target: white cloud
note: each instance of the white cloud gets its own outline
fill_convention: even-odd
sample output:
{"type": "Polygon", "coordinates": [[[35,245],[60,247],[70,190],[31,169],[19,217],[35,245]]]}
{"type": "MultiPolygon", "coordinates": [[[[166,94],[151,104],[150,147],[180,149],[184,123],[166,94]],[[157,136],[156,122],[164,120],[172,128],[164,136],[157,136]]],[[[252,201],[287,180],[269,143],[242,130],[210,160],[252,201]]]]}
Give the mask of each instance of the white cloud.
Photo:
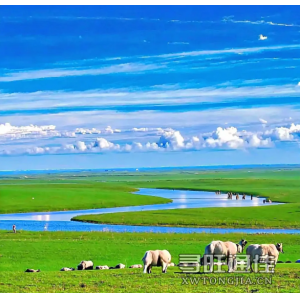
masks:
{"type": "Polygon", "coordinates": [[[106,128],[102,130],[94,128],[90,129],[86,128],[76,128],[75,133],[78,134],[84,134],[82,135],[89,134],[108,134],[119,133],[122,131],[119,129],[112,129],[112,127],[111,126],[107,126],[106,128]]]}
{"type": "Polygon", "coordinates": [[[233,127],[223,128],[219,127],[216,131],[210,134],[205,140],[204,144],[206,147],[219,148],[237,149],[246,148],[270,147],[274,145],[269,137],[265,138],[259,133],[256,133],[244,131],[238,132],[237,128],[233,127]]]}
{"type": "Polygon", "coordinates": [[[2,110],[14,111],[19,110],[21,114],[23,110],[32,110],[49,109],[49,114],[54,108],[58,111],[71,107],[77,110],[96,106],[98,110],[107,108],[114,110],[125,105],[128,108],[136,108],[138,104],[145,105],[164,105],[177,105],[184,102],[185,105],[204,103],[208,104],[223,102],[225,98],[229,106],[242,100],[247,101],[253,98],[263,98],[300,97],[300,91],[297,85],[293,84],[286,84],[284,85],[234,86],[220,87],[211,86],[209,87],[193,88],[171,89],[143,91],[125,90],[120,89],[114,90],[105,90],[69,91],[48,91],[29,93],[0,93],[2,104],[2,110]]]}
{"type": "Polygon", "coordinates": [[[216,131],[211,134],[205,141],[205,146],[214,148],[218,147],[223,147],[235,149],[244,147],[244,141],[238,134],[237,128],[233,127],[225,128],[218,127],[216,131]]]}
{"type": "Polygon", "coordinates": [[[119,133],[122,131],[119,129],[112,129],[111,126],[108,126],[104,129],[103,133],[108,134],[119,133]]]}
{"type": "MultiPolygon", "coordinates": [[[[300,49],[300,44],[296,44],[292,45],[283,45],[260,47],[223,49],[194,51],[162,54],[150,56],[144,56],[122,57],[123,61],[128,61],[121,64],[101,65],[94,65],[106,61],[114,61],[121,58],[94,59],[62,63],[64,67],[56,68],[54,63],[54,68],[30,70],[23,69],[19,70],[11,70],[5,73],[0,76],[0,82],[7,82],[27,80],[32,80],[50,78],[70,77],[79,76],[95,76],[111,74],[130,73],[137,73],[149,71],[166,70],[171,71],[168,67],[173,62],[168,59],[171,58],[179,60],[188,58],[213,56],[220,55],[226,56],[232,54],[238,54],[257,53],[267,51],[278,51],[286,49],[300,49]],[[89,62],[89,66],[85,65],[89,62]]],[[[258,39],[263,40],[267,39],[267,36],[260,35],[258,39]]],[[[170,42],[173,44],[189,44],[186,42],[170,42]]]]}
{"type": "Polygon", "coordinates": [[[268,123],[267,120],[260,118],[259,117],[259,121],[263,124],[267,124],[268,123]]]}
{"type": "Polygon", "coordinates": [[[184,140],[184,139],[179,131],[176,131],[171,129],[169,130],[165,130],[160,137],[159,141],[158,142],[159,147],[168,148],[170,148],[176,150],[181,149],[185,147],[184,140]]]}
{"type": "Polygon", "coordinates": [[[6,73],[0,77],[0,82],[7,82],[38,79],[51,78],[67,77],[76,76],[92,76],[112,74],[123,73],[135,73],[164,68],[164,65],[160,65],[137,63],[128,63],[124,64],[120,64],[101,67],[92,67],[84,69],[66,68],[45,69],[37,70],[19,70],[15,72],[6,73]]]}
{"type": "Polygon", "coordinates": [[[0,135],[15,134],[29,134],[34,133],[47,134],[47,132],[51,132],[55,130],[56,126],[52,125],[40,126],[32,125],[32,124],[28,126],[13,126],[9,123],[4,123],[6,124],[0,124],[0,135]]]}
{"type": "Polygon", "coordinates": [[[1,149],[1,154],[10,155],[8,154],[17,155],[25,154],[36,155],[50,154],[73,153],[85,153],[118,152],[128,152],[167,151],[199,151],[203,149],[237,149],[260,148],[267,148],[276,146],[281,142],[300,142],[300,124],[292,124],[288,127],[281,126],[262,131],[252,131],[240,130],[233,126],[225,128],[219,127],[212,132],[195,134],[191,136],[185,135],[181,132],[170,128],[165,129],[161,129],[156,133],[160,133],[158,137],[155,135],[147,135],[143,137],[143,141],[135,140],[136,136],[132,135],[132,141],[128,143],[112,142],[102,136],[92,141],[88,139],[84,140],[78,140],[73,143],[62,144],[57,146],[41,145],[37,145],[33,147],[24,148],[1,149]]]}
{"type": "Polygon", "coordinates": [[[137,132],[145,132],[149,130],[149,128],[132,128],[132,131],[137,132]]]}
{"type": "Polygon", "coordinates": [[[78,134],[100,134],[101,132],[102,131],[95,128],[90,129],[80,128],[76,128],[75,133],[78,134]]]}
{"type": "Polygon", "coordinates": [[[300,133],[300,125],[295,125],[293,122],[290,127],[277,127],[274,129],[267,130],[264,134],[264,136],[268,136],[269,137],[273,140],[286,141],[290,141],[294,140],[298,138],[300,133]]]}
{"type": "Polygon", "coordinates": [[[259,40],[266,40],[267,38],[268,37],[261,34],[259,36],[259,40]]]}

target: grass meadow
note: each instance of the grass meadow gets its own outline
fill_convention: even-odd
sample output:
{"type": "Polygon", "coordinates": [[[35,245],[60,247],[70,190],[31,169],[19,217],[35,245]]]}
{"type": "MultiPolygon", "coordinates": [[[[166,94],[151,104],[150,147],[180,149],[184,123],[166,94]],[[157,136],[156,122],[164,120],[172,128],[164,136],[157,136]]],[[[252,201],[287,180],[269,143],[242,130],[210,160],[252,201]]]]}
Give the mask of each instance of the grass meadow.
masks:
{"type": "MultiPolygon", "coordinates": [[[[0,292],[225,292],[249,292],[253,291],[262,292],[299,292],[299,278],[300,264],[294,263],[299,257],[300,235],[253,235],[227,234],[168,234],[146,233],[74,232],[21,232],[14,234],[0,230],[0,292]],[[179,254],[202,254],[205,246],[213,240],[229,240],[238,242],[242,238],[247,239],[249,243],[283,243],[285,253],[280,255],[279,260],[294,262],[277,265],[274,275],[264,274],[232,274],[224,273],[219,276],[224,277],[242,277],[251,279],[251,284],[224,285],[204,284],[203,277],[217,276],[219,274],[202,274],[188,275],[193,278],[200,278],[199,285],[182,285],[182,277],[186,276],[176,267],[169,268],[167,274],[162,274],[159,267],[153,269],[153,274],[143,274],[141,269],[127,269],[131,264],[140,264],[145,251],[152,249],[166,249],[170,251],[173,262],[179,263],[179,254]],[[102,270],[63,272],[58,271],[63,267],[76,267],[81,260],[92,260],[95,265],[103,265],[114,266],[120,263],[126,264],[126,269],[120,270],[102,270]],[[267,277],[272,275],[272,284],[254,284],[256,277],[267,277]],[[23,273],[28,268],[41,269],[41,273],[23,273]]],[[[227,270],[226,265],[223,270],[227,270]]]]}
{"type": "MultiPolygon", "coordinates": [[[[0,292],[248,292],[299,292],[300,265],[294,262],[300,258],[300,235],[255,234],[178,234],[90,232],[30,232],[20,231],[16,234],[0,230],[0,292]],[[214,274],[204,274],[188,275],[189,279],[201,279],[197,284],[183,284],[183,277],[188,278],[177,267],[169,268],[167,274],[162,274],[160,268],[154,268],[152,274],[142,274],[142,269],[129,269],[128,266],[140,263],[145,251],[152,249],[166,249],[170,251],[173,262],[178,263],[179,254],[202,254],[205,246],[213,240],[229,240],[237,242],[242,238],[247,239],[249,244],[258,243],[283,243],[285,253],[280,255],[279,260],[293,262],[278,264],[274,275],[264,274],[220,274],[220,278],[246,279],[248,283],[230,284],[212,284],[208,281],[204,284],[203,279],[218,276],[214,274]],[[76,267],[81,260],[92,260],[95,265],[105,265],[114,266],[120,263],[125,264],[127,268],[123,270],[116,270],[60,272],[61,267],[76,267]],[[259,277],[268,278],[272,276],[272,284],[260,284],[255,282],[259,277]],[[27,268],[41,269],[41,273],[24,273],[27,268]]],[[[8,177],[0,179],[0,213],[70,210],[164,203],[169,199],[131,194],[136,190],[143,187],[156,188],[222,191],[229,191],[267,197],[286,204],[277,206],[230,208],[209,208],[110,214],[75,217],[79,221],[120,224],[206,227],[285,228],[300,228],[300,169],[250,169],[230,171],[199,171],[195,170],[170,172],[131,172],[85,173],[73,174],[8,177]]]]}

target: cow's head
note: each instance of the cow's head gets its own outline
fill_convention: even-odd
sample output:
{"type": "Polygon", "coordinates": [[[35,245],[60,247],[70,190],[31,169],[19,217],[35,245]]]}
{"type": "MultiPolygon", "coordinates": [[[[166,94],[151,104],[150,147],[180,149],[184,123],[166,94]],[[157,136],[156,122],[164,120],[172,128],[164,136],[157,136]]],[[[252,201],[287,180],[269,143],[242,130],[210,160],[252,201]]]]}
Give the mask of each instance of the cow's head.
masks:
{"type": "Polygon", "coordinates": [[[243,252],[245,245],[246,247],[247,241],[243,239],[238,243],[240,245],[242,249],[241,250],[239,253],[243,252]]]}
{"type": "Polygon", "coordinates": [[[278,252],[284,253],[283,248],[283,244],[281,243],[277,243],[276,246],[276,250],[277,248],[278,252]]]}

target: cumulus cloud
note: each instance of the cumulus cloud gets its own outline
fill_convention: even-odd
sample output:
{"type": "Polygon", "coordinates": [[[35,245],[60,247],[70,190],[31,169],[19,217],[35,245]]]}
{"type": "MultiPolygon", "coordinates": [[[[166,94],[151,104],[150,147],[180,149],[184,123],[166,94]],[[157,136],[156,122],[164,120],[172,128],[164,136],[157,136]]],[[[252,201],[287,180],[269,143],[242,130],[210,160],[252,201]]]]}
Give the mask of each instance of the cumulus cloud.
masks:
{"type": "Polygon", "coordinates": [[[33,124],[24,126],[14,126],[9,123],[0,124],[0,139],[8,139],[12,140],[15,139],[30,138],[35,139],[44,138],[59,137],[72,138],[76,137],[75,132],[69,131],[61,131],[57,130],[55,125],[50,125],[38,126],[33,124]]]}
{"type": "MultiPolygon", "coordinates": [[[[276,146],[279,142],[293,142],[300,141],[300,125],[294,123],[286,127],[282,126],[254,132],[251,131],[241,130],[233,126],[224,128],[220,127],[211,132],[195,134],[191,136],[183,134],[181,131],[169,128],[165,129],[157,128],[156,135],[145,135],[142,142],[133,138],[132,142],[126,143],[111,141],[103,137],[99,137],[91,141],[89,138],[82,140],[78,140],[73,143],[62,144],[57,146],[43,145],[39,145],[23,150],[21,149],[17,150],[1,149],[1,155],[7,155],[12,154],[16,155],[21,154],[37,155],[50,154],[73,153],[91,153],[114,152],[137,152],[160,151],[196,151],[204,149],[233,149],[267,148],[276,146]]],[[[110,132],[112,130],[109,125],[104,131],[110,132]]],[[[147,131],[145,126],[141,132],[147,131]]],[[[2,132],[4,132],[4,128],[2,125],[2,132]]],[[[7,133],[7,125],[5,129],[7,133]]]]}
{"type": "Polygon", "coordinates": [[[100,130],[95,128],[90,129],[86,128],[76,128],[75,133],[78,134],[102,134],[108,134],[119,133],[122,131],[119,129],[112,129],[112,127],[111,126],[107,126],[104,130],[100,130]]]}
{"type": "Polygon", "coordinates": [[[269,137],[273,140],[284,141],[290,141],[294,140],[298,138],[300,134],[300,125],[295,125],[293,122],[290,127],[277,127],[273,129],[267,130],[264,134],[264,135],[269,137]]]}
{"type": "Polygon", "coordinates": [[[0,135],[23,135],[28,134],[37,133],[45,135],[49,132],[51,132],[55,131],[56,126],[53,125],[41,126],[32,125],[32,124],[28,126],[13,126],[9,123],[4,123],[6,124],[0,124],[0,135]]]}
{"type": "Polygon", "coordinates": [[[149,128],[132,128],[132,131],[137,132],[145,132],[149,130],[149,128]]]}
{"type": "Polygon", "coordinates": [[[158,142],[158,146],[164,148],[170,148],[176,150],[181,149],[185,147],[184,139],[179,131],[176,131],[171,129],[169,130],[165,130],[160,137],[159,141],[158,142]]]}

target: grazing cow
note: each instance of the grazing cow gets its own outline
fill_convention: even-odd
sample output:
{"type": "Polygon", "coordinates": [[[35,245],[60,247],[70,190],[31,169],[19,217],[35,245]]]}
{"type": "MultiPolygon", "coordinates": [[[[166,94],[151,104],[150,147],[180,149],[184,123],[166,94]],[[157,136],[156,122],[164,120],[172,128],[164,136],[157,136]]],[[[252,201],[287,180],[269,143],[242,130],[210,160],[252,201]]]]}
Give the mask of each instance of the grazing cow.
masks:
{"type": "Polygon", "coordinates": [[[251,272],[253,272],[253,266],[252,268],[253,263],[258,263],[263,261],[267,263],[268,267],[270,265],[274,265],[274,269],[278,260],[279,254],[280,252],[284,254],[283,248],[283,244],[281,243],[277,243],[276,245],[272,244],[255,244],[249,245],[249,246],[246,251],[246,253],[249,257],[248,265],[247,266],[247,270],[251,269],[251,272]]]}
{"type": "Polygon", "coordinates": [[[61,271],[75,271],[75,268],[69,268],[65,267],[60,270],[61,271]]]}
{"type": "Polygon", "coordinates": [[[25,272],[40,272],[40,269],[37,270],[33,269],[26,269],[25,272]]]}
{"type": "Polygon", "coordinates": [[[81,261],[81,262],[77,267],[78,270],[93,270],[93,262],[91,261],[81,261]]]}
{"type": "Polygon", "coordinates": [[[212,254],[212,258],[217,257],[221,257],[221,259],[226,259],[227,261],[228,268],[228,272],[232,272],[236,267],[236,256],[238,253],[242,253],[244,248],[247,243],[247,241],[243,239],[237,244],[229,241],[225,242],[219,241],[214,241],[210,243],[210,244],[206,246],[204,255],[201,259],[201,265],[204,265],[205,257],[208,262],[209,260],[210,267],[209,271],[212,272],[213,270],[213,266],[214,264],[213,259],[209,259],[212,254]]]}
{"type": "Polygon", "coordinates": [[[102,266],[96,266],[96,270],[103,270],[108,269],[110,268],[106,265],[102,266]]]}
{"type": "Polygon", "coordinates": [[[142,268],[142,265],[140,264],[135,264],[137,265],[133,265],[128,268],[142,268]]]}
{"type": "Polygon", "coordinates": [[[171,257],[170,253],[166,250],[150,250],[148,251],[147,251],[142,259],[142,260],[144,264],[144,268],[143,273],[151,273],[152,266],[162,266],[162,273],[166,273],[168,265],[171,261],[171,257]]]}

